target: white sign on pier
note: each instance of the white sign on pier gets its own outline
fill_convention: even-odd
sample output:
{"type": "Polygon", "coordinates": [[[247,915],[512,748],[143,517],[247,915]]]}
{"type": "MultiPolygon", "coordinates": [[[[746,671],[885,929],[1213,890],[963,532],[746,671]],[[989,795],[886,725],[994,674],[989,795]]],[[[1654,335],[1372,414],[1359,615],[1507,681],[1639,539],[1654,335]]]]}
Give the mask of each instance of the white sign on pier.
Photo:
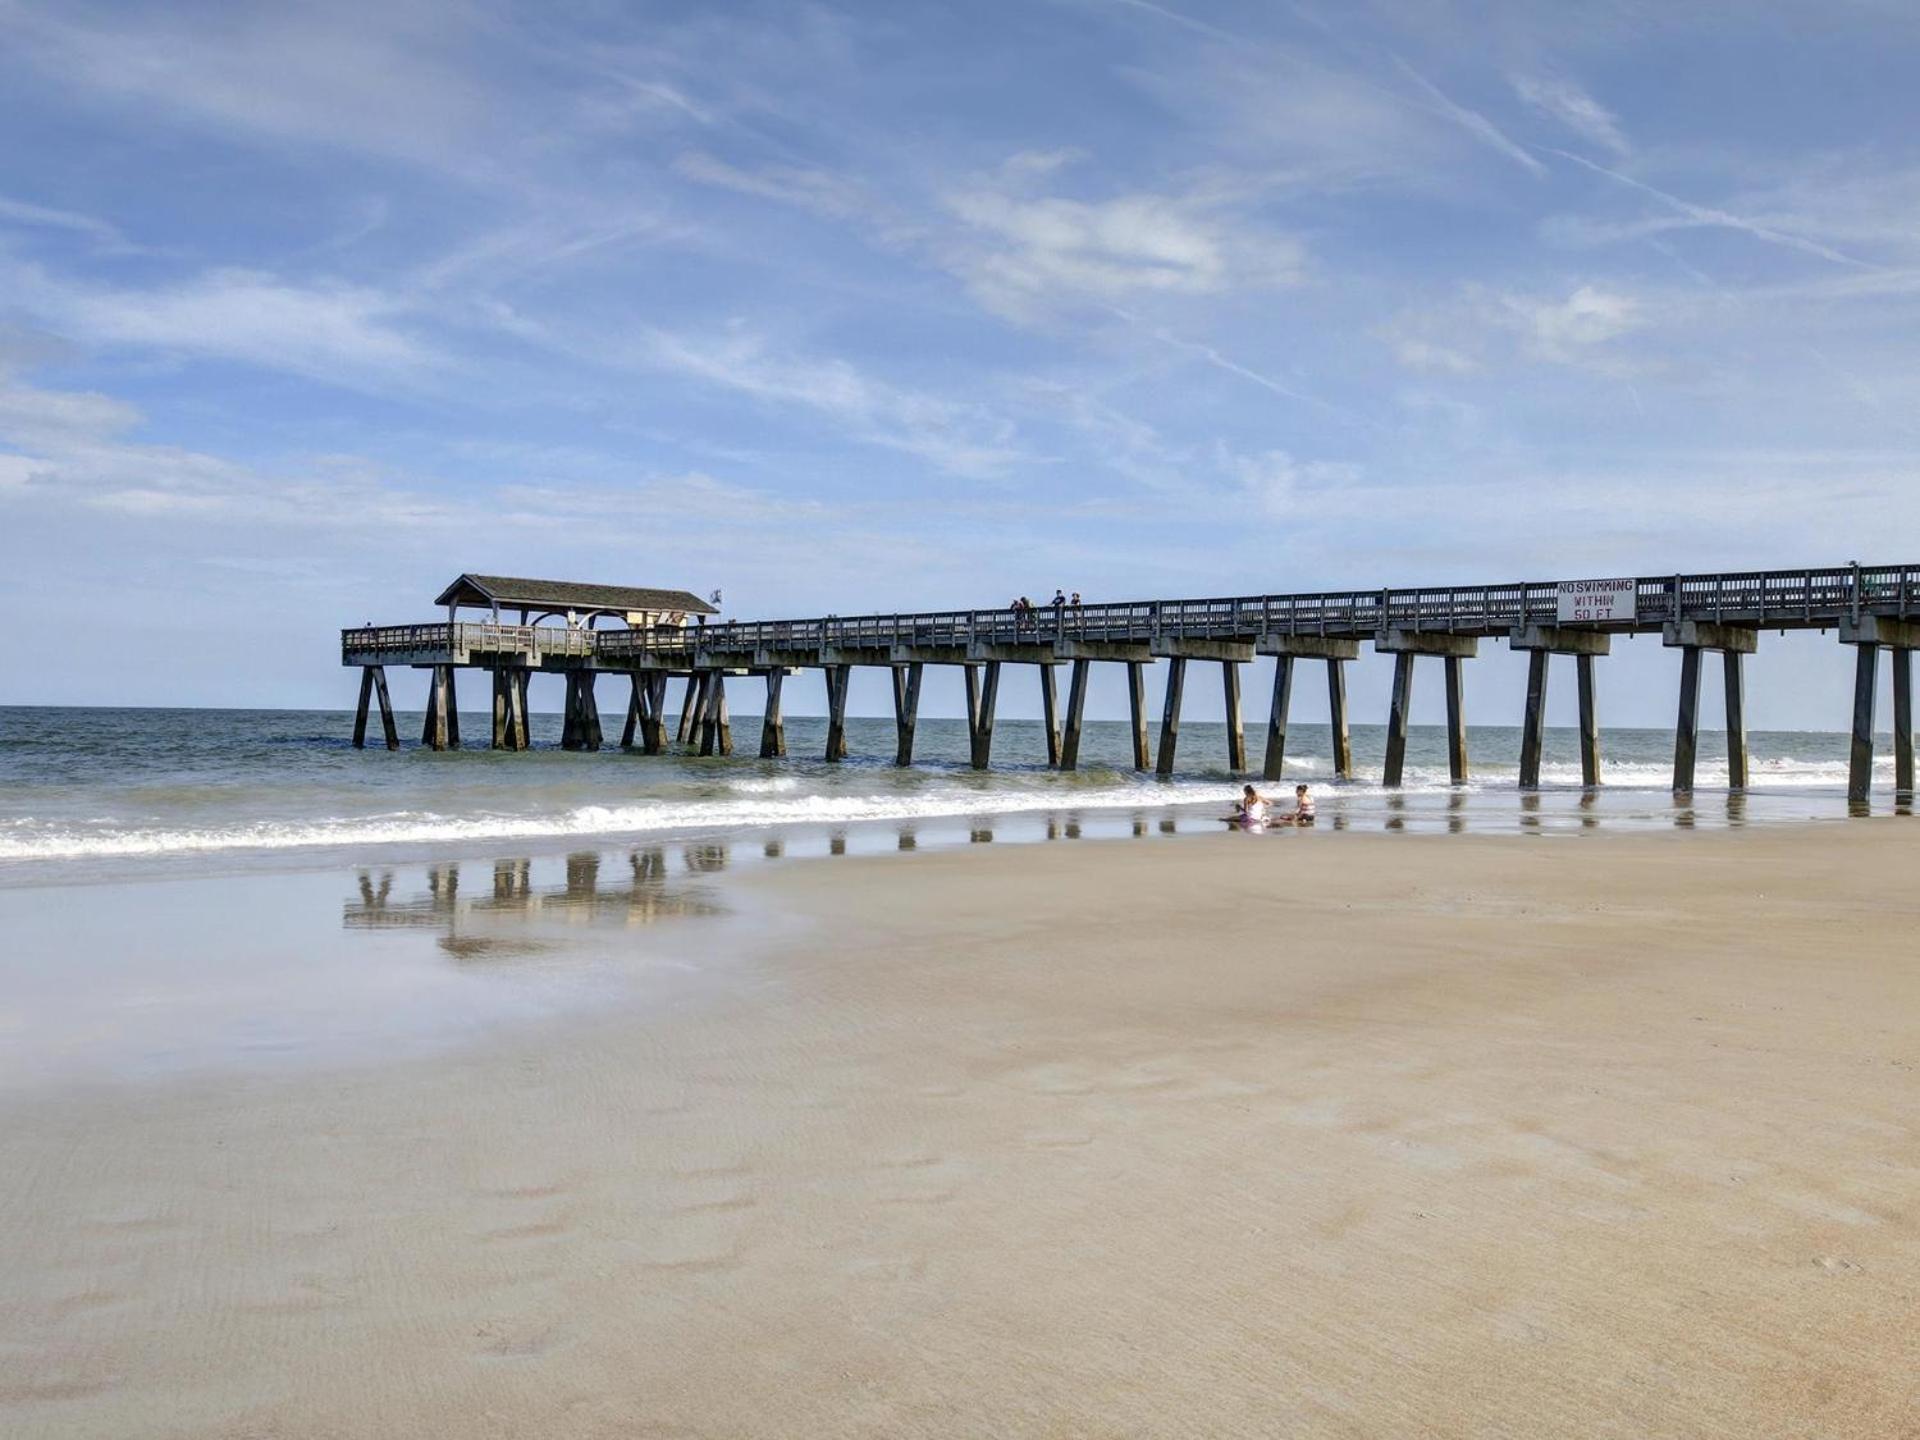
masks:
{"type": "Polygon", "coordinates": [[[1557,621],[1563,624],[1619,622],[1632,622],[1636,615],[1636,580],[1629,579],[1605,579],[1565,582],[1557,585],[1557,621]]]}

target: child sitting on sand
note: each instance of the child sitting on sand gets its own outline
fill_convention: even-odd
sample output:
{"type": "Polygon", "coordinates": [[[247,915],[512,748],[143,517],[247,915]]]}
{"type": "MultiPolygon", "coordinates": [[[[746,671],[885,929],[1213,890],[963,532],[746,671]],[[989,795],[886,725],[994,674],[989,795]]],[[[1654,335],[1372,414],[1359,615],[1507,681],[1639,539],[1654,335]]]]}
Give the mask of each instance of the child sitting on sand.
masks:
{"type": "Polygon", "coordinates": [[[1270,803],[1249,783],[1243,787],[1243,795],[1233,814],[1224,818],[1230,823],[1235,823],[1248,828],[1264,827],[1270,817],[1270,803]]]}

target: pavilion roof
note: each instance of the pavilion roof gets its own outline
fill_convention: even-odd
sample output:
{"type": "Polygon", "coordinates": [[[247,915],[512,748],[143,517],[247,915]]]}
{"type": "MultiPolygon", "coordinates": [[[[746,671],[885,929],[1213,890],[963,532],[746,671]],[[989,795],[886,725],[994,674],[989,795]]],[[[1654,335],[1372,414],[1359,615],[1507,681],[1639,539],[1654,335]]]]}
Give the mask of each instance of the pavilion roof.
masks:
{"type": "Polygon", "coordinates": [[[690,591],[486,575],[467,573],[457,578],[438,597],[435,605],[495,606],[543,611],[676,612],[695,614],[718,614],[716,608],[690,591]]]}

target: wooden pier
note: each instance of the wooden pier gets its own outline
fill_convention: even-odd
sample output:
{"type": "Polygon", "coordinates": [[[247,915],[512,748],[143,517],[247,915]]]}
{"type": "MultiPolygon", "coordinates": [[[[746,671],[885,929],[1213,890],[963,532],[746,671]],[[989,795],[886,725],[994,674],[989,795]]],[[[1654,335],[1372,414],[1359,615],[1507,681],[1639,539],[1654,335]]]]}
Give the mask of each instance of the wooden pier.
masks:
{"type": "Polygon", "coordinates": [[[384,670],[395,665],[430,671],[422,744],[438,750],[460,745],[454,676],[461,668],[492,671],[494,748],[526,749],[528,678],[552,672],[566,682],[563,746],[592,751],[604,745],[595,682],[608,673],[629,681],[622,747],[657,755],[669,749],[665,709],[670,682],[686,683],[675,740],[710,756],[733,754],[727,680],[764,678],[767,697],[758,753],[768,759],[787,754],[782,704],[785,677],[814,669],[824,676],[828,718],[825,759],[845,759],[848,680],[856,665],[891,671],[899,765],[910,765],[925,666],[963,668],[972,765],[987,769],[1003,666],[1033,666],[1039,679],[1050,766],[1077,767],[1091,665],[1126,665],[1134,768],[1174,773],[1188,663],[1222,666],[1230,768],[1247,770],[1238,668],[1261,655],[1276,659],[1261,775],[1281,778],[1295,665],[1302,660],[1326,665],[1336,775],[1352,776],[1344,670],[1366,643],[1395,660],[1384,783],[1401,784],[1416,660],[1437,657],[1444,664],[1450,776],[1459,784],[1469,773],[1463,675],[1481,640],[1503,641],[1530,657],[1522,717],[1521,787],[1539,787],[1550,659],[1569,655],[1576,661],[1583,782],[1601,781],[1596,668],[1615,635],[1659,634],[1680,660],[1672,788],[1683,795],[1695,786],[1702,655],[1721,655],[1728,721],[1728,786],[1742,790],[1748,781],[1743,664],[1764,630],[1829,630],[1856,652],[1848,796],[1863,803],[1869,794],[1880,651],[1892,654],[1896,791],[1910,797],[1914,787],[1910,654],[1920,645],[1920,566],[1847,566],[1818,569],[1192,599],[745,622],[685,623],[713,612],[689,593],[462,575],[440,598],[446,622],[343,630],[342,664],[363,670],[353,742],[364,745],[371,704],[377,699],[388,749],[400,745],[384,670]],[[1168,663],[1157,751],[1150,754],[1145,670],[1168,663]],[[1055,667],[1071,666],[1061,714],[1055,667]],[[460,620],[460,609],[486,609],[485,619],[460,620]]]}

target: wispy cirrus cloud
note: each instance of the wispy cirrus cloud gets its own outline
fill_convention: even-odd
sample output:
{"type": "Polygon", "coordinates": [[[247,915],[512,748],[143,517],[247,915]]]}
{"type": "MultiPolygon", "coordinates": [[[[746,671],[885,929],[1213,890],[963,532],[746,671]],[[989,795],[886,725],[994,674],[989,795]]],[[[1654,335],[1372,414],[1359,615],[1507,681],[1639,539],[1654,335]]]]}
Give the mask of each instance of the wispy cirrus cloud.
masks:
{"type": "Polygon", "coordinates": [[[1517,96],[1543,114],[1566,126],[1584,138],[1617,157],[1625,157],[1632,149],[1620,128],[1616,117],[1575,82],[1562,76],[1521,74],[1508,77],[1517,96]]]}

